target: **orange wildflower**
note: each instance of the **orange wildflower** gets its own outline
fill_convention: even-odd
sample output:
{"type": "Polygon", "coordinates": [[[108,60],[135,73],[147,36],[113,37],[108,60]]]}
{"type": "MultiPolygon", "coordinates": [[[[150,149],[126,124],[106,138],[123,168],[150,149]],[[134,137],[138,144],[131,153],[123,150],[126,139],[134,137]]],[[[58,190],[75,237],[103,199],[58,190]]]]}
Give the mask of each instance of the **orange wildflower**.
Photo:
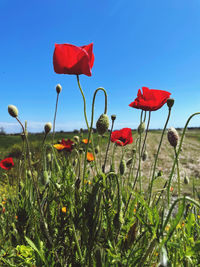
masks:
{"type": "Polygon", "coordinates": [[[94,156],[91,152],[87,152],[87,159],[89,162],[94,161],[94,156]]]}
{"type": "Polygon", "coordinates": [[[61,144],[54,144],[54,147],[58,150],[60,151],[64,149],[69,152],[71,152],[71,151],[73,147],[72,145],[75,143],[71,140],[70,139],[66,140],[62,139],[62,140],[61,144]]]}
{"type": "MultiPolygon", "coordinates": [[[[88,140],[89,139],[82,139],[82,143],[87,144],[88,144],[88,140]]],[[[91,139],[89,142],[90,143],[91,143],[91,139]]]]}
{"type": "Polygon", "coordinates": [[[67,212],[67,208],[65,207],[66,206],[62,207],[62,212],[65,213],[67,212]]]}
{"type": "Polygon", "coordinates": [[[171,186],[170,189],[171,192],[175,189],[171,186]]]}

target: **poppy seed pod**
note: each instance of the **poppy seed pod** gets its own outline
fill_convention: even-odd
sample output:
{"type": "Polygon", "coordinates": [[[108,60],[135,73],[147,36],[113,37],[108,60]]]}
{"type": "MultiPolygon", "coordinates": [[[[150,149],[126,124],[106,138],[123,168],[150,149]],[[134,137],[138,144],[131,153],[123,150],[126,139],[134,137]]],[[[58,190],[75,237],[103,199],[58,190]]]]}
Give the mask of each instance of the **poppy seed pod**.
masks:
{"type": "Polygon", "coordinates": [[[61,92],[62,88],[63,87],[59,84],[56,85],[56,90],[58,94],[61,92]]]}
{"type": "Polygon", "coordinates": [[[52,126],[51,122],[49,122],[45,124],[44,129],[46,134],[47,134],[51,131],[52,127],[52,126]]]}
{"type": "Polygon", "coordinates": [[[144,122],[140,123],[140,125],[138,127],[138,133],[141,134],[145,131],[145,122],[144,122]]]}
{"type": "Polygon", "coordinates": [[[126,164],[125,160],[122,160],[120,163],[119,170],[120,168],[120,174],[123,175],[125,173],[126,169],[126,164]]]}
{"type": "Polygon", "coordinates": [[[168,98],[167,101],[167,105],[170,109],[174,104],[174,99],[172,98],[168,98]]]}
{"type": "Polygon", "coordinates": [[[106,114],[102,114],[97,121],[96,126],[97,132],[101,135],[102,135],[108,130],[109,126],[109,119],[107,115],[106,114]]]}
{"type": "Polygon", "coordinates": [[[179,137],[178,133],[175,128],[171,127],[168,131],[167,137],[168,135],[168,140],[171,146],[176,147],[178,143],[179,139],[179,137]]]}
{"type": "Polygon", "coordinates": [[[11,116],[15,118],[18,116],[18,111],[17,107],[13,105],[9,105],[8,107],[8,111],[11,116]]]}

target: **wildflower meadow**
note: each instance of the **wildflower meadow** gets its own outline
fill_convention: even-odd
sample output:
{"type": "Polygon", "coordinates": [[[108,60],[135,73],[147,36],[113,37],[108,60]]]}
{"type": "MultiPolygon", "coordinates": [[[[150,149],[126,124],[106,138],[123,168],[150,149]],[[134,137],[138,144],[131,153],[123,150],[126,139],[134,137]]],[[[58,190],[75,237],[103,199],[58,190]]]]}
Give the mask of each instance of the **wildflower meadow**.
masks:
{"type": "MultiPolygon", "coordinates": [[[[60,84],[56,85],[55,92],[56,100],[54,117],[52,122],[47,122],[44,126],[44,134],[37,142],[37,147],[33,147],[28,130],[28,120],[23,124],[20,119],[20,109],[18,112],[17,103],[8,106],[8,112],[12,118],[18,122],[21,127],[21,140],[12,155],[1,154],[0,169],[0,266],[7,266],[11,267],[22,266],[38,267],[87,266],[107,267],[112,266],[161,266],[200,266],[200,196],[196,183],[197,177],[183,176],[180,156],[185,153],[183,145],[188,126],[193,117],[199,116],[200,112],[196,112],[189,117],[182,131],[177,131],[174,127],[168,128],[169,117],[173,115],[174,101],[170,92],[146,87],[139,89],[137,95],[131,97],[126,107],[134,112],[135,108],[142,111],[138,121],[138,127],[136,132],[127,127],[115,130],[115,122],[117,118],[116,114],[107,115],[108,105],[106,90],[102,87],[97,88],[92,97],[92,108],[90,117],[88,111],[83,89],[81,85],[80,75],[92,76],[92,69],[94,61],[93,43],[79,47],[71,44],[56,44],[53,56],[54,73],[70,75],[75,75],[84,106],[83,112],[86,126],[86,131],[81,130],[76,133],[58,138],[56,131],[56,117],[60,98],[64,89],[60,84]],[[168,112],[167,118],[163,118],[163,129],[158,132],[154,152],[148,148],[153,141],[149,128],[152,112],[158,112],[162,108],[166,108],[168,112]],[[104,109],[98,120],[94,121],[95,100],[99,92],[103,93],[105,101],[104,109]],[[172,154],[167,170],[163,172],[162,166],[158,165],[159,160],[162,155],[163,140],[167,140],[164,145],[172,154]],[[190,194],[186,193],[182,188],[190,184],[190,194]],[[148,168],[143,168],[148,161],[148,168]]],[[[167,159],[163,160],[163,168],[166,163],[167,159]]]]}

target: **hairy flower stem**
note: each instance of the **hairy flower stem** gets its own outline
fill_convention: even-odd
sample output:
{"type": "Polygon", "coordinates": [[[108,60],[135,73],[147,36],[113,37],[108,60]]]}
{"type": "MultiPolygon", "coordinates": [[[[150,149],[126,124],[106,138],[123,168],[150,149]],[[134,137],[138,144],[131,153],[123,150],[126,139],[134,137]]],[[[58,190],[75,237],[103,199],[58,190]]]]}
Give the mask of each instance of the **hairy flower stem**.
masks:
{"type": "MultiPolygon", "coordinates": [[[[27,136],[27,132],[24,127],[20,120],[19,120],[17,116],[16,119],[20,125],[21,125],[27,147],[27,151],[28,157],[29,168],[31,172],[31,175],[34,187],[36,192],[37,200],[41,217],[41,220],[43,224],[45,232],[46,237],[48,242],[51,246],[52,248],[54,247],[52,238],[51,237],[48,228],[47,223],[46,223],[43,211],[40,198],[38,187],[35,179],[33,173],[31,162],[30,153],[30,149],[28,140],[27,136]]],[[[57,261],[58,262],[60,263],[60,261],[56,251],[54,251],[57,261]]]]}
{"type": "Polygon", "coordinates": [[[82,96],[84,104],[84,113],[85,121],[89,132],[89,125],[86,112],[86,100],[82,89],[80,84],[79,75],[77,75],[77,78],[78,86],[82,96]]]}
{"type": "Polygon", "coordinates": [[[179,160],[177,156],[177,152],[175,147],[174,146],[174,150],[176,161],[177,169],[177,173],[178,187],[178,195],[179,199],[181,195],[181,184],[180,177],[179,164],[179,160]]]}
{"type": "Polygon", "coordinates": [[[107,158],[110,145],[111,139],[111,135],[113,130],[114,124],[114,120],[112,120],[112,123],[110,132],[109,139],[107,147],[106,152],[104,163],[102,169],[102,170],[105,174],[105,170],[107,158]]]}
{"type": "Polygon", "coordinates": [[[192,114],[188,119],[185,125],[181,138],[177,152],[177,154],[175,159],[174,160],[174,161],[171,172],[169,178],[167,189],[167,194],[168,202],[168,206],[170,203],[170,190],[172,178],[173,176],[176,163],[176,159],[177,158],[178,159],[182,146],[183,141],[187,127],[190,121],[194,116],[199,115],[200,115],[200,112],[195,112],[197,113],[192,114]]]}
{"type": "MultiPolygon", "coordinates": [[[[53,126],[53,131],[52,140],[52,144],[54,144],[55,130],[55,126],[57,111],[58,101],[59,97],[59,93],[57,93],[56,104],[54,117],[53,126]]],[[[44,143],[46,136],[45,137],[43,141],[43,143],[44,143]]]]}
{"type": "MultiPolygon", "coordinates": [[[[102,91],[103,91],[105,98],[105,103],[104,114],[108,113],[107,112],[107,94],[104,88],[100,87],[96,89],[93,98],[92,107],[91,124],[89,130],[88,139],[88,143],[86,147],[84,162],[83,176],[82,185],[82,198],[84,195],[84,183],[86,168],[87,161],[87,157],[88,147],[90,139],[91,138],[92,148],[94,157],[95,159],[95,155],[93,141],[91,137],[92,129],[93,125],[94,115],[94,106],[97,92],[101,90],[102,91]]],[[[98,174],[97,163],[96,165],[96,160],[94,159],[96,171],[98,174]]]]}
{"type": "MultiPolygon", "coordinates": [[[[140,170],[141,172],[141,157],[144,150],[145,145],[148,131],[150,122],[151,114],[149,111],[149,116],[147,125],[146,132],[142,148],[142,151],[141,148],[141,143],[142,135],[140,132],[139,139],[139,160],[138,167],[135,179],[132,187],[132,191],[133,191],[137,182],[138,178],[139,175],[140,191],[141,193],[142,189],[142,184],[140,170]]],[[[127,210],[132,196],[132,192],[131,192],[127,203],[125,208],[124,215],[125,216],[127,210]]],[[[143,118],[142,120],[143,113],[143,109],[141,113],[140,123],[144,122],[143,118]]],[[[145,119],[146,117],[146,111],[145,113],[145,119]]]]}
{"type": "Polygon", "coordinates": [[[162,132],[160,141],[157,151],[155,158],[153,170],[152,177],[150,183],[149,194],[148,205],[150,205],[151,198],[153,185],[155,173],[158,159],[158,157],[162,143],[165,131],[171,114],[171,109],[169,106],[168,112],[168,116],[162,132]]]}

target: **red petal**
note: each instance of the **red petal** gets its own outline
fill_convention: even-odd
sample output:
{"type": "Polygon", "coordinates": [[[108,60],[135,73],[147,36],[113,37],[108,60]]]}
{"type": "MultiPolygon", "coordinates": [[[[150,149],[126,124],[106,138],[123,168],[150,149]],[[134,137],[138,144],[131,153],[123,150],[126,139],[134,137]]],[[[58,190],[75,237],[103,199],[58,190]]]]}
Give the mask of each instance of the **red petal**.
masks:
{"type": "Polygon", "coordinates": [[[53,58],[54,71],[59,74],[73,74],[77,75],[84,74],[88,76],[91,76],[91,68],[93,64],[94,58],[92,51],[93,44],[91,44],[87,46],[80,47],[69,44],[55,44],[55,48],[53,58]]]}

